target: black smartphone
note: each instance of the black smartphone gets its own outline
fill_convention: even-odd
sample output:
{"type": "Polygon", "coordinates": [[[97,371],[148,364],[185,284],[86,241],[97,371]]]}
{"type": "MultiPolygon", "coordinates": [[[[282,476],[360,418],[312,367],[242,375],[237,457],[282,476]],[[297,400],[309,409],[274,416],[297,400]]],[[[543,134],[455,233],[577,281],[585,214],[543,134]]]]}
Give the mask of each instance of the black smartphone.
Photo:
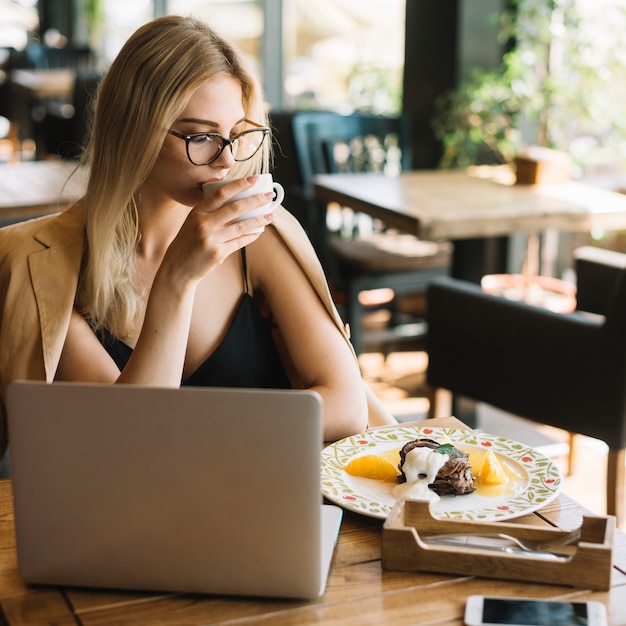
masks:
{"type": "Polygon", "coordinates": [[[536,599],[503,597],[489,597],[476,595],[468,597],[466,604],[465,617],[465,625],[470,626],[499,626],[503,625],[526,626],[607,626],[606,610],[603,604],[599,602],[577,602],[536,599]]]}

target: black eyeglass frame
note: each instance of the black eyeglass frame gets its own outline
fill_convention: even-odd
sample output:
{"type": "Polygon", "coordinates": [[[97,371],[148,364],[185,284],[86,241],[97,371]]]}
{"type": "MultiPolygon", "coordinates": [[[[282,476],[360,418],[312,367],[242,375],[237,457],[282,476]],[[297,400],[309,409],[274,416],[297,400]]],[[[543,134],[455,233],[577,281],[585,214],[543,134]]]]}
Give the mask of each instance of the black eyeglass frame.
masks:
{"type": "Polygon", "coordinates": [[[236,162],[243,162],[252,158],[262,146],[266,137],[270,132],[270,128],[261,125],[246,119],[244,122],[255,126],[256,128],[246,130],[229,139],[224,137],[217,133],[195,133],[188,135],[169,128],[167,132],[185,141],[187,157],[190,163],[196,166],[201,166],[208,165],[214,162],[219,158],[226,146],[230,145],[232,150],[232,146],[243,136],[250,133],[263,132],[263,137],[255,151],[249,156],[243,159],[238,159],[235,155],[235,151],[233,151],[233,157],[236,162]],[[204,163],[197,163],[192,160],[189,151],[189,142],[198,136],[215,138],[220,140],[221,144],[215,156],[210,160],[204,163]]]}

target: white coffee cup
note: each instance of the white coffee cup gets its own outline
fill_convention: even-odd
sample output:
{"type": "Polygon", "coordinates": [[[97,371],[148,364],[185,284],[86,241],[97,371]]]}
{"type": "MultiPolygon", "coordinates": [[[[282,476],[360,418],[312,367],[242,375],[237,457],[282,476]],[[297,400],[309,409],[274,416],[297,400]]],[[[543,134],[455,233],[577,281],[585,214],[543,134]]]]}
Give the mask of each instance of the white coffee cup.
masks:
{"type": "MultiPolygon", "coordinates": [[[[284,189],[280,183],[274,181],[271,173],[260,174],[258,180],[253,186],[231,198],[230,202],[263,193],[274,192],[275,196],[273,200],[266,204],[240,216],[233,221],[237,222],[266,214],[281,204],[284,198],[284,189]]],[[[203,192],[205,197],[214,192],[226,184],[232,182],[232,178],[219,181],[210,182],[203,185],[203,192]]],[[[263,232],[263,227],[250,232],[263,232]]]]}

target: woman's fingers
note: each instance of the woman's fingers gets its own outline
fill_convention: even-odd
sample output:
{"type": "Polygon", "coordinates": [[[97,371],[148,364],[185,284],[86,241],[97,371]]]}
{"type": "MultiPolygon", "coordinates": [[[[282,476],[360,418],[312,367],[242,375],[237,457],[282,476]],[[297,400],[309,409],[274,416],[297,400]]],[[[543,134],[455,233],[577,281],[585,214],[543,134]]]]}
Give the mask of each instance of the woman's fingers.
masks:
{"type": "Polygon", "coordinates": [[[273,220],[273,207],[263,208],[272,201],[272,193],[266,194],[256,194],[247,198],[230,202],[219,208],[208,211],[203,209],[203,205],[198,205],[190,214],[188,219],[203,225],[209,235],[214,235],[218,240],[227,241],[257,231],[261,232],[264,227],[273,220]]]}
{"type": "Polygon", "coordinates": [[[243,198],[233,199],[253,185],[258,177],[254,177],[225,182],[191,211],[175,239],[170,245],[167,256],[167,264],[182,274],[194,279],[202,278],[234,252],[254,242],[273,219],[272,208],[262,209],[274,198],[272,193],[262,193],[243,198]],[[253,216],[246,218],[245,214],[255,211],[253,216]]]}
{"type": "Polygon", "coordinates": [[[217,208],[229,202],[239,195],[249,190],[259,179],[259,175],[253,175],[246,178],[220,180],[203,184],[203,193],[205,198],[213,208],[217,208]]]}
{"type": "Polygon", "coordinates": [[[251,189],[258,180],[258,176],[254,175],[247,178],[228,181],[218,181],[206,184],[203,188],[205,200],[197,206],[195,210],[209,213],[218,220],[217,224],[225,224],[242,219],[249,212],[254,211],[254,215],[263,214],[262,207],[271,203],[274,198],[274,190],[263,193],[251,193],[251,189]]]}
{"type": "MultiPolygon", "coordinates": [[[[218,213],[220,218],[225,225],[244,220],[245,221],[257,217],[259,212],[265,216],[265,212],[259,210],[269,204],[273,198],[273,193],[268,193],[256,194],[247,198],[232,201],[220,208],[215,210],[214,213],[218,213]],[[246,217],[247,214],[252,212],[252,215],[246,217]]],[[[268,206],[266,213],[271,214],[273,210],[268,206]]]]}
{"type": "MultiPolygon", "coordinates": [[[[234,240],[251,235],[256,235],[255,240],[263,231],[265,226],[269,224],[273,219],[273,214],[271,211],[262,215],[234,221],[228,224],[223,227],[223,232],[228,241],[234,240]]],[[[248,245],[246,243],[242,245],[248,245]]]]}
{"type": "MultiPolygon", "coordinates": [[[[167,262],[178,266],[178,270],[197,279],[207,274],[234,252],[254,242],[263,231],[264,227],[272,221],[273,216],[271,212],[239,221],[232,221],[233,215],[240,216],[239,212],[217,210],[210,212],[194,209],[189,215],[185,223],[168,249],[167,262]]],[[[258,203],[252,202],[255,209],[258,203]]]]}

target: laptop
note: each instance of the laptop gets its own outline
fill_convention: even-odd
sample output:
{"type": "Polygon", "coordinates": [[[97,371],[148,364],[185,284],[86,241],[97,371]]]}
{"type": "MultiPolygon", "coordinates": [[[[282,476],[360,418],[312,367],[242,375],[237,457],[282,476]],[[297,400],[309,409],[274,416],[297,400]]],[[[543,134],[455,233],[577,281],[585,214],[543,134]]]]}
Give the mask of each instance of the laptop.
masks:
{"type": "Polygon", "coordinates": [[[139,386],[15,381],[6,389],[19,573],[29,583],[125,589],[307,599],[322,596],[342,517],[341,508],[322,504],[320,484],[320,455],[322,439],[322,402],[317,393],[304,391],[198,388],[164,389],[139,386]]]}

